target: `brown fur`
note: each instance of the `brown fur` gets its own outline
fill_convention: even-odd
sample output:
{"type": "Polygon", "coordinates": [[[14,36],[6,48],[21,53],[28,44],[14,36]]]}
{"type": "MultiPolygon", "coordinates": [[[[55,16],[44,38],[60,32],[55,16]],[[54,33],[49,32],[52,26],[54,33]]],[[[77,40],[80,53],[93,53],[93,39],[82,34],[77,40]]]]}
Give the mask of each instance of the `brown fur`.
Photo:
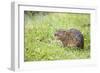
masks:
{"type": "Polygon", "coordinates": [[[55,34],[54,34],[56,38],[57,36],[57,40],[60,40],[62,43],[64,47],[73,47],[84,48],[84,38],[82,34],[79,30],[75,29],[71,29],[67,30],[59,29],[61,30],[57,30],[55,34]]]}

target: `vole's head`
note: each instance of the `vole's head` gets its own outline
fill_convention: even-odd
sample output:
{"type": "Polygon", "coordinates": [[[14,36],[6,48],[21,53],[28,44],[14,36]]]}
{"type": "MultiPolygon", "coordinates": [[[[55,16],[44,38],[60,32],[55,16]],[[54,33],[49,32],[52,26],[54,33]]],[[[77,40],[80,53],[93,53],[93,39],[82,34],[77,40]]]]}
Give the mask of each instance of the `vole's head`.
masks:
{"type": "Polygon", "coordinates": [[[62,40],[66,38],[66,30],[60,29],[56,31],[54,35],[55,36],[57,40],[62,40]]]}

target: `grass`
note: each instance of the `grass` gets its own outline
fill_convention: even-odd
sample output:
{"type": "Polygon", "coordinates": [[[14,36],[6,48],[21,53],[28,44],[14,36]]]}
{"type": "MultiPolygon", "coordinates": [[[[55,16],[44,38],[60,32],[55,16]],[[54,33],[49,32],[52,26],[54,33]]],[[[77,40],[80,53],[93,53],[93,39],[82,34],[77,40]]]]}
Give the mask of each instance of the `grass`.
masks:
{"type": "Polygon", "coordinates": [[[24,39],[25,37],[24,45],[25,43],[24,49],[25,47],[24,52],[24,59],[25,63],[27,61],[36,61],[53,60],[58,60],[75,59],[85,59],[90,58],[90,15],[85,13],[86,14],[78,13],[60,13],[44,12],[37,12],[25,11],[24,16],[25,16],[24,21],[25,25],[24,30],[24,39]],[[55,39],[54,34],[57,29],[69,29],[71,28],[75,28],[79,30],[83,33],[84,37],[84,49],[74,48],[63,47],[61,43],[60,41],[59,43],[59,41],[55,39]]]}

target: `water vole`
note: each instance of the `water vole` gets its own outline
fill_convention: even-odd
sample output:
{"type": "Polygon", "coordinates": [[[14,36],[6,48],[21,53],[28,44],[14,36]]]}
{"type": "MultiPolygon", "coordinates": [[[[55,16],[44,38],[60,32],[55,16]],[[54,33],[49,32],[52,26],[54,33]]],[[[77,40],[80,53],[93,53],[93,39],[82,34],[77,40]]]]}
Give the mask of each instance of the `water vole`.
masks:
{"type": "Polygon", "coordinates": [[[57,39],[58,41],[59,39],[62,43],[64,47],[73,47],[84,48],[84,39],[83,34],[78,30],[73,28],[68,30],[61,29],[57,30],[54,35],[57,39]]]}

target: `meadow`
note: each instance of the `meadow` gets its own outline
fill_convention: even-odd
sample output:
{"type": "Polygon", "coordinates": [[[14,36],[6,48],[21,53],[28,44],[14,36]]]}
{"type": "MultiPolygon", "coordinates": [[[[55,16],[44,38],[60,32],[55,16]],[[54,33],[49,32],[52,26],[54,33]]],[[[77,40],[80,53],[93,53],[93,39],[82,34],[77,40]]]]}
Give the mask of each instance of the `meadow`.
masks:
{"type": "Polygon", "coordinates": [[[33,11],[35,12],[29,11],[25,11],[24,14],[24,46],[25,44],[24,49],[24,60],[25,62],[34,61],[39,61],[56,60],[64,60],[71,59],[69,60],[74,59],[86,59],[90,58],[90,14],[84,13],[67,13],[61,12],[63,13],[51,12],[39,12],[33,11]],[[69,28],[74,28],[80,30],[81,34],[82,33],[84,37],[84,49],[75,48],[63,47],[61,42],[55,39],[54,34],[57,29],[71,29],[69,28]]]}

